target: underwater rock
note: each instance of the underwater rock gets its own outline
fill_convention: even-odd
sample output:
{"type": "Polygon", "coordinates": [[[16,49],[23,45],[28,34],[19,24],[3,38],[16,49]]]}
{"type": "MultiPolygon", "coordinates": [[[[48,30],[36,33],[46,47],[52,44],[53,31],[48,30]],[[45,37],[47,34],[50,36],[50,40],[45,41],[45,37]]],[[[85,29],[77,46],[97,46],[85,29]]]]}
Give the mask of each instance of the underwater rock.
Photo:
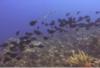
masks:
{"type": "Polygon", "coordinates": [[[21,40],[18,38],[11,37],[13,38],[9,38],[7,42],[10,43],[15,44],[19,44],[21,40]]]}
{"type": "Polygon", "coordinates": [[[40,47],[40,48],[44,47],[43,43],[39,41],[31,41],[30,45],[33,45],[33,47],[40,47]]]}

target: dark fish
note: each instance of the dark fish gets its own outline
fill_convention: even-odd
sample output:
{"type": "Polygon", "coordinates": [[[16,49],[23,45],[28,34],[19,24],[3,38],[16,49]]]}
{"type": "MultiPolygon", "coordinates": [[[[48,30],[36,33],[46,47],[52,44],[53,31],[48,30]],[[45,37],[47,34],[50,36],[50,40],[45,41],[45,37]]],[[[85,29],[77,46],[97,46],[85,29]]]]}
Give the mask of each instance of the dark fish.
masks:
{"type": "Polygon", "coordinates": [[[44,22],[40,23],[43,24],[44,24],[44,22]]]}
{"type": "Polygon", "coordinates": [[[74,28],[78,25],[74,23],[73,23],[69,25],[71,29],[72,28],[74,28]]]}
{"type": "Polygon", "coordinates": [[[86,19],[91,17],[87,15],[83,17],[86,19]]]}
{"type": "Polygon", "coordinates": [[[21,41],[29,39],[29,37],[27,36],[23,36],[19,38],[21,41]]]}
{"type": "Polygon", "coordinates": [[[61,32],[65,32],[65,29],[55,26],[54,28],[58,31],[61,32]]]}
{"type": "Polygon", "coordinates": [[[50,24],[46,23],[43,25],[47,26],[50,24]]]}
{"type": "Polygon", "coordinates": [[[64,27],[67,23],[68,22],[64,19],[58,19],[59,25],[60,27],[64,27]]]}
{"type": "Polygon", "coordinates": [[[41,44],[37,47],[42,48],[45,46],[42,44],[41,44]]]}
{"type": "Polygon", "coordinates": [[[82,27],[86,27],[88,25],[84,23],[80,23],[78,24],[77,25],[77,26],[82,27]]]}
{"type": "Polygon", "coordinates": [[[97,18],[95,21],[95,23],[100,22],[100,18],[97,18]]]}
{"type": "Polygon", "coordinates": [[[77,24],[76,19],[75,17],[69,17],[68,19],[69,25],[71,28],[76,27],[76,22],[77,24]]]}
{"type": "Polygon", "coordinates": [[[100,11],[96,11],[96,14],[100,14],[100,11]]]}
{"type": "Polygon", "coordinates": [[[38,27],[37,25],[37,29],[40,29],[39,25],[38,27]]]}
{"type": "Polygon", "coordinates": [[[70,14],[71,13],[66,13],[66,16],[69,16],[70,14]]]}
{"type": "Polygon", "coordinates": [[[30,26],[32,26],[36,25],[37,21],[35,20],[34,20],[30,22],[30,26]]]}
{"type": "Polygon", "coordinates": [[[28,36],[32,36],[34,34],[30,32],[25,32],[25,35],[28,36]]]}
{"type": "Polygon", "coordinates": [[[16,36],[20,35],[20,31],[16,31],[16,36]]]}
{"type": "Polygon", "coordinates": [[[83,20],[85,18],[81,16],[80,16],[77,21],[79,22],[83,20]]]}
{"type": "Polygon", "coordinates": [[[34,30],[34,33],[37,35],[41,35],[42,33],[42,32],[38,30],[34,30]]]}
{"type": "Polygon", "coordinates": [[[77,11],[76,14],[79,15],[80,13],[80,11],[77,11]]]}
{"type": "Polygon", "coordinates": [[[32,40],[37,40],[37,38],[36,37],[32,37],[31,41],[32,40]]]}
{"type": "Polygon", "coordinates": [[[51,29],[47,29],[48,33],[52,34],[56,32],[55,30],[51,29]]]}
{"type": "Polygon", "coordinates": [[[55,21],[53,19],[49,25],[53,26],[54,24],[55,26],[55,21]]]}
{"type": "Polygon", "coordinates": [[[43,37],[44,40],[48,40],[50,38],[46,36],[43,37]]]}

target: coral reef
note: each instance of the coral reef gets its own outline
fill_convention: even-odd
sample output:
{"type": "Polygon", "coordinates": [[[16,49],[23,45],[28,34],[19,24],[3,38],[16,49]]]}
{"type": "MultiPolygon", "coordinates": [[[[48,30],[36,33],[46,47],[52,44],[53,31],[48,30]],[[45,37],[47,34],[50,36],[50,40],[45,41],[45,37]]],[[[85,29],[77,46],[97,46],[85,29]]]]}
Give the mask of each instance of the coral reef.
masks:
{"type": "MultiPolygon", "coordinates": [[[[18,37],[16,39],[16,37],[11,38],[4,43],[0,48],[0,67],[37,67],[100,67],[100,31],[100,27],[98,23],[100,22],[99,20],[93,23],[90,23],[91,20],[89,16],[82,16],[84,17],[79,17],[78,20],[74,17],[68,17],[68,19],[58,19],[57,23],[59,24],[57,25],[56,26],[56,21],[53,20],[50,24],[47,23],[42,23],[42,25],[46,26],[47,30],[48,31],[44,34],[40,29],[43,29],[38,26],[38,29],[33,29],[33,32],[25,32],[25,34],[24,36],[20,36],[20,32],[18,30],[17,33],[18,37]],[[84,20],[89,23],[85,24],[87,23],[77,23],[82,21],[84,20]],[[49,27],[47,29],[47,25],[45,24],[48,24],[49,27]]],[[[35,20],[30,22],[31,27],[34,27],[38,22],[35,20]]],[[[78,15],[81,12],[77,12],[78,15]]],[[[68,14],[67,14],[68,16],[70,15],[68,14]]]]}

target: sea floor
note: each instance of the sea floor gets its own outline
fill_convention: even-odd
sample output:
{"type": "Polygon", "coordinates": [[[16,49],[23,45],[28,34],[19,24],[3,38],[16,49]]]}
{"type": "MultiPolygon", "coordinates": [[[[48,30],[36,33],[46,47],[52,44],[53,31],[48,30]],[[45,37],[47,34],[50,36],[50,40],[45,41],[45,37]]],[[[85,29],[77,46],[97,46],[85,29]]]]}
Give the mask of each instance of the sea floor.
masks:
{"type": "Polygon", "coordinates": [[[70,29],[66,32],[60,32],[62,33],[57,32],[53,35],[50,35],[50,37],[48,40],[47,38],[43,39],[42,36],[37,36],[37,40],[33,39],[32,41],[32,37],[30,37],[26,39],[15,38],[11,38],[3,44],[2,44],[3,46],[1,50],[0,57],[0,67],[33,67],[99,67],[100,65],[100,26],[93,26],[88,29],[88,31],[85,27],[79,28],[72,28],[70,29]]]}

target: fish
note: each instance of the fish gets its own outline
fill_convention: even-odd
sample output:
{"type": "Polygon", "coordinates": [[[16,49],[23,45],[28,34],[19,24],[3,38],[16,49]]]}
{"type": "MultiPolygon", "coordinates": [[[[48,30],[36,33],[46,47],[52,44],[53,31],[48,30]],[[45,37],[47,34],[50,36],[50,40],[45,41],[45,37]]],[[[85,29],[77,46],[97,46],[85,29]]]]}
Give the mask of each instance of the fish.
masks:
{"type": "Polygon", "coordinates": [[[20,35],[20,31],[16,31],[16,36],[19,36],[20,35]]]}
{"type": "Polygon", "coordinates": [[[55,26],[55,21],[53,19],[49,25],[53,26],[54,24],[55,26]]]}
{"type": "Polygon", "coordinates": [[[80,13],[80,11],[77,11],[76,14],[79,15],[80,13]]]}
{"type": "Polygon", "coordinates": [[[99,14],[100,14],[100,11],[97,11],[94,13],[99,14]]]}
{"type": "Polygon", "coordinates": [[[41,35],[43,33],[39,30],[34,30],[34,33],[37,35],[41,35]]]}
{"type": "Polygon", "coordinates": [[[66,16],[69,16],[70,14],[71,13],[66,13],[66,16]]]}
{"type": "Polygon", "coordinates": [[[56,31],[52,29],[47,29],[48,33],[51,34],[55,33],[56,31]]]}
{"type": "Polygon", "coordinates": [[[59,25],[60,27],[64,27],[67,23],[68,22],[64,19],[58,19],[59,25]]]}
{"type": "Polygon", "coordinates": [[[83,20],[85,18],[81,16],[80,16],[77,21],[79,22],[83,20]]]}
{"type": "Polygon", "coordinates": [[[54,28],[58,31],[61,32],[65,32],[65,29],[64,29],[60,27],[55,26],[54,28]]]}
{"type": "Polygon", "coordinates": [[[50,24],[46,23],[43,25],[47,26],[50,24]]]}
{"type": "Polygon", "coordinates": [[[50,38],[46,36],[43,37],[44,40],[48,40],[50,38]]]}
{"type": "Polygon", "coordinates": [[[37,29],[40,29],[39,25],[38,27],[37,25],[37,29]]]}
{"type": "Polygon", "coordinates": [[[30,26],[32,26],[36,25],[37,21],[38,20],[34,20],[30,22],[30,26]]]}
{"type": "Polygon", "coordinates": [[[25,35],[28,36],[32,36],[34,34],[30,32],[25,32],[25,35]]]}

